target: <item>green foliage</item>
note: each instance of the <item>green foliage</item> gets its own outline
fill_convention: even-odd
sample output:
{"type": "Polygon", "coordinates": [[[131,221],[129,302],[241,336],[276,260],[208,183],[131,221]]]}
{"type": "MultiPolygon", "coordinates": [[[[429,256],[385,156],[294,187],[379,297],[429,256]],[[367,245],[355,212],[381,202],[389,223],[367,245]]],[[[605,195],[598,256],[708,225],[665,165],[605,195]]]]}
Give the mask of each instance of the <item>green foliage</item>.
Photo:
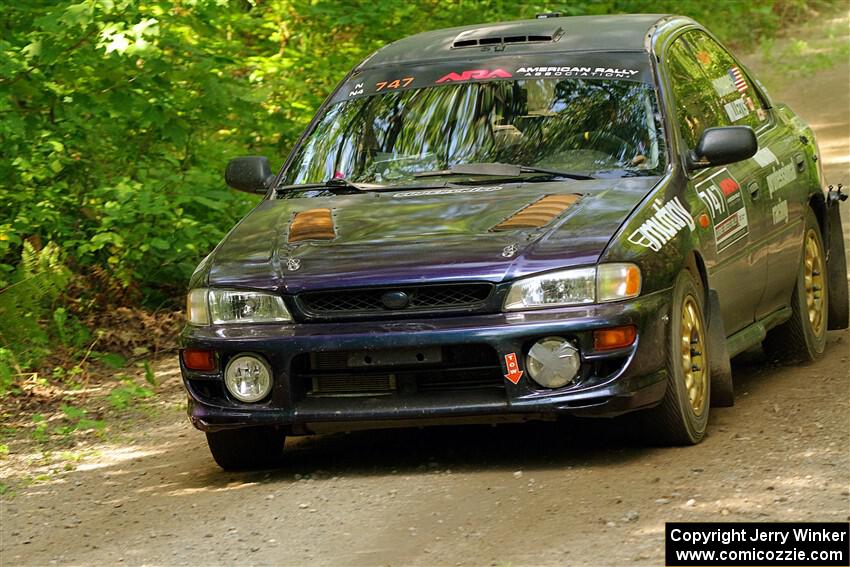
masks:
{"type": "Polygon", "coordinates": [[[26,240],[22,245],[20,261],[7,278],[5,289],[0,290],[0,318],[4,323],[0,328],[0,340],[4,346],[0,350],[0,394],[7,388],[13,375],[37,363],[48,350],[50,336],[49,331],[51,314],[55,325],[66,326],[67,314],[63,312],[53,316],[52,308],[70,281],[70,272],[61,260],[59,248],[51,243],[38,251],[26,240]]]}
{"type": "Polygon", "coordinates": [[[154,387],[157,385],[156,378],[155,374],[151,365],[148,361],[144,361],[143,366],[145,373],[145,379],[147,383],[154,387]]]}
{"type": "Polygon", "coordinates": [[[819,32],[813,41],[798,39],[785,42],[778,42],[771,38],[764,39],[759,48],[763,58],[769,65],[769,72],[760,75],[764,82],[776,76],[803,78],[822,70],[827,69],[840,62],[846,62],[850,56],[850,43],[845,22],[841,19],[831,21],[822,19],[817,22],[819,32]]]}
{"type": "Polygon", "coordinates": [[[70,435],[73,431],[80,431],[93,430],[100,431],[105,428],[105,423],[101,420],[94,420],[86,417],[87,412],[83,409],[67,405],[62,405],[61,409],[64,415],[65,424],[56,428],[55,432],[64,436],[70,435]]]}
{"type": "Polygon", "coordinates": [[[196,262],[250,205],[253,198],[223,190],[220,176],[226,157],[238,147],[221,128],[256,129],[256,113],[240,109],[249,86],[232,72],[233,54],[241,37],[229,39],[228,29],[249,24],[244,7],[215,1],[198,1],[184,7],[167,2],[103,1],[4,3],[0,8],[0,20],[7,31],[0,40],[0,114],[0,147],[9,160],[0,161],[0,197],[6,205],[0,218],[0,263],[13,265],[17,251],[27,237],[56,242],[70,255],[80,274],[97,265],[125,286],[141,285],[147,299],[157,302],[183,284],[196,262]]]}
{"type": "Polygon", "coordinates": [[[7,348],[0,348],[0,396],[10,389],[14,381],[16,374],[16,369],[17,365],[16,358],[11,350],[7,348]]]}
{"type": "Polygon", "coordinates": [[[101,420],[97,420],[88,418],[86,410],[65,404],[60,407],[62,414],[62,423],[51,428],[49,423],[43,414],[36,414],[32,415],[31,419],[34,425],[31,435],[34,440],[40,443],[45,443],[49,440],[51,435],[57,435],[66,437],[77,431],[86,431],[93,430],[101,433],[105,428],[105,422],[101,420]]]}
{"type": "Polygon", "coordinates": [[[45,442],[48,437],[48,431],[49,425],[45,417],[40,414],[34,414],[31,418],[35,426],[31,434],[34,440],[38,442],[45,442]]]}
{"type": "Polygon", "coordinates": [[[122,385],[113,389],[108,398],[110,405],[116,409],[125,409],[129,407],[131,403],[140,398],[148,398],[153,396],[154,392],[149,388],[135,384],[130,378],[123,378],[122,385]]]}
{"type": "Polygon", "coordinates": [[[95,358],[101,362],[114,369],[118,369],[123,368],[126,364],[126,360],[123,356],[116,354],[112,353],[102,354],[97,354],[93,353],[93,358],[95,358]]]}

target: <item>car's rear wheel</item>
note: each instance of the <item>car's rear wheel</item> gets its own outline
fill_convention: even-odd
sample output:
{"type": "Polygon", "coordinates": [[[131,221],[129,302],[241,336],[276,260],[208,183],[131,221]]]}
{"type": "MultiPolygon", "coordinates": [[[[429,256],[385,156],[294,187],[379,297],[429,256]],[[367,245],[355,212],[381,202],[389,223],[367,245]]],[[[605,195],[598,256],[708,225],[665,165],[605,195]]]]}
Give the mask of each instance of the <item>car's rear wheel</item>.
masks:
{"type": "Polygon", "coordinates": [[[667,348],[667,388],[662,402],[656,407],[642,412],[643,430],[648,442],[664,445],[687,445],[699,443],[704,437],[708,421],[711,379],[708,349],[708,331],[704,314],[704,295],[700,286],[690,271],[684,270],[677,278],[674,288],[667,348]]]}
{"type": "Polygon", "coordinates": [[[768,357],[774,360],[784,362],[812,361],[821,357],[825,348],[828,323],[828,281],[823,243],[816,217],[811,209],[807,209],[805,221],[805,231],[801,261],[798,271],[796,284],[791,299],[791,319],[771,330],[763,342],[763,348],[768,357]]]}
{"type": "Polygon", "coordinates": [[[285,435],[276,428],[272,427],[251,427],[206,433],[207,441],[211,454],[218,465],[225,470],[242,470],[269,467],[279,464],[282,458],[285,439],[285,435]]]}

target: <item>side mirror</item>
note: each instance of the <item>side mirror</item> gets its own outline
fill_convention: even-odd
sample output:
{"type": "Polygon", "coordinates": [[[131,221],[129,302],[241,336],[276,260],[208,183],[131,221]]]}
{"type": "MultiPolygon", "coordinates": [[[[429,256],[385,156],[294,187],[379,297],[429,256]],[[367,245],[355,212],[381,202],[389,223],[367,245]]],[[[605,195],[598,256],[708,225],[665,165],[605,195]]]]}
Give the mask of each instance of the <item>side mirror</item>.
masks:
{"type": "Polygon", "coordinates": [[[267,158],[263,156],[247,156],[232,159],[228,162],[225,173],[225,182],[231,187],[238,190],[251,193],[265,193],[273,181],[274,177],[267,158]]]}
{"type": "Polygon", "coordinates": [[[728,164],[745,160],[753,156],[758,150],[758,143],[754,132],[749,126],[709,127],[703,133],[695,149],[688,153],[688,167],[692,170],[728,164]]]}

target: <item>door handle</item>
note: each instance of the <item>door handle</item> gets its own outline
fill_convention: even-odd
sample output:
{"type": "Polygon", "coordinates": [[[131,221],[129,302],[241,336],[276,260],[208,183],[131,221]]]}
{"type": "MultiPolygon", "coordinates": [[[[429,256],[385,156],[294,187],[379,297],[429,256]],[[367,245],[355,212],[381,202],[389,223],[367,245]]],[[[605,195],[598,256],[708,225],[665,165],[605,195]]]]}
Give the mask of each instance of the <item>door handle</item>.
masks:
{"type": "Polygon", "coordinates": [[[748,189],[750,193],[752,201],[758,199],[759,185],[757,181],[753,181],[748,185],[748,189]]]}
{"type": "Polygon", "coordinates": [[[806,162],[804,154],[799,153],[794,155],[794,159],[796,166],[798,172],[803,172],[806,166],[806,162]]]}

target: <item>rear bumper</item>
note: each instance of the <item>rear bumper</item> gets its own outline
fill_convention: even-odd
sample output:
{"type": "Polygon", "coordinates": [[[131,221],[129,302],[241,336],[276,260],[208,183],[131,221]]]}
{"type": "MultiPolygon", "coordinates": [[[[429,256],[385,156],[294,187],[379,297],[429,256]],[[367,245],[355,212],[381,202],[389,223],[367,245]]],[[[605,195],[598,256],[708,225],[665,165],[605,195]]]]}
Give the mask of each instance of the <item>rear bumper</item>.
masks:
{"type": "MultiPolygon", "coordinates": [[[[548,418],[561,414],[613,416],[658,404],[666,390],[666,321],[670,294],[669,290],[621,303],[524,312],[412,320],[217,327],[186,327],[181,337],[182,347],[213,349],[217,354],[218,370],[203,374],[181,367],[189,398],[189,416],[195,427],[207,431],[261,425],[277,425],[294,434],[316,432],[322,424],[378,427],[470,418],[497,421],[507,418],[531,419],[548,418]],[[306,353],[355,352],[424,347],[461,348],[473,346],[493,351],[495,380],[485,388],[457,390],[400,391],[387,395],[336,397],[305,395],[295,360],[306,353]],[[565,337],[577,343],[581,351],[583,371],[580,383],[555,390],[540,388],[526,375],[524,357],[535,340],[552,335],[565,337]],[[228,397],[222,385],[222,369],[229,357],[241,351],[262,354],[271,364],[276,382],[268,400],[255,404],[243,404],[228,397]],[[634,345],[614,351],[594,351],[592,330],[634,324],[638,332],[634,345]],[[523,375],[516,385],[506,379],[505,355],[515,353],[523,375]]],[[[429,374],[427,364],[414,369],[416,376],[429,374]]]]}

